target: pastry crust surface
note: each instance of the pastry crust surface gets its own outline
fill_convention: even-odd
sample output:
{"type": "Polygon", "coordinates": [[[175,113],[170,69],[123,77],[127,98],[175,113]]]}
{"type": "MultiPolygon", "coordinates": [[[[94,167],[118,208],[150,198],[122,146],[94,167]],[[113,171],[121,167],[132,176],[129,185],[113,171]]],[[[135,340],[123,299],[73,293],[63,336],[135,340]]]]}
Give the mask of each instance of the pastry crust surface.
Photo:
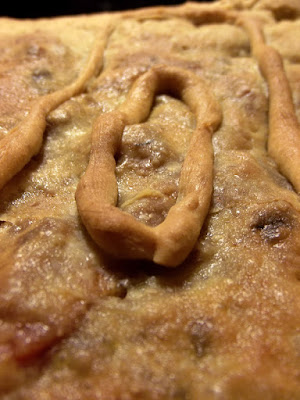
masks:
{"type": "Polygon", "coordinates": [[[299,194],[300,41],[300,6],[297,0],[223,0],[213,3],[188,3],[172,7],[163,6],[124,12],[23,21],[1,17],[0,35],[0,398],[6,400],[84,400],[182,399],[189,400],[296,400],[300,398],[300,209],[299,194]]]}

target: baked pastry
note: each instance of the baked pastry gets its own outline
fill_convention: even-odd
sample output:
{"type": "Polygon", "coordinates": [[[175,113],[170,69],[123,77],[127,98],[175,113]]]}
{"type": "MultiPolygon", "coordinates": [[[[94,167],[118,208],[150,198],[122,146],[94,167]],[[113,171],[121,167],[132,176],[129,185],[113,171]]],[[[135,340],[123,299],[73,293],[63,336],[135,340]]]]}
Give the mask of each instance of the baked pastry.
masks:
{"type": "Polygon", "coordinates": [[[0,262],[0,381],[1,399],[127,400],[138,399],[300,399],[300,230],[299,175],[300,55],[300,3],[296,0],[222,0],[215,3],[188,3],[173,7],[157,7],[124,12],[25,21],[1,18],[0,128],[1,241],[0,262]]]}

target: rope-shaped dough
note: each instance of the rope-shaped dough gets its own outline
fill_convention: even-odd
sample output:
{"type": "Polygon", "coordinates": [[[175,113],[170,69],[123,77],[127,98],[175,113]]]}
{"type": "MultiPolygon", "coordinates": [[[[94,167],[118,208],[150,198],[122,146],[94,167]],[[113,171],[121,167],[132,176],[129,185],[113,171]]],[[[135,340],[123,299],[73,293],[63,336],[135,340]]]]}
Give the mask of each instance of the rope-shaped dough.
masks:
{"type": "Polygon", "coordinates": [[[191,72],[179,68],[163,66],[156,66],[138,78],[129,93],[125,102],[115,111],[100,115],[93,127],[92,138],[92,148],[88,167],[78,186],[76,194],[77,207],[82,220],[88,231],[101,248],[117,257],[137,259],[148,259],[162,265],[173,267],[179,265],[187,256],[194,246],[209,208],[212,193],[213,173],[213,151],[211,137],[221,122],[222,116],[218,103],[202,80],[191,72]],[[165,220],[159,225],[155,227],[146,226],[130,215],[116,207],[117,201],[117,183],[115,173],[116,162],[114,157],[120,146],[125,125],[139,123],[148,117],[155,94],[164,92],[180,97],[196,115],[197,122],[181,172],[177,202],[170,210],[165,220]]]}
{"type": "Polygon", "coordinates": [[[48,113],[73,96],[83,91],[88,80],[99,71],[102,65],[103,52],[107,37],[111,29],[109,26],[103,33],[103,30],[96,40],[87,64],[77,80],[68,86],[62,89],[37,99],[26,118],[9,132],[0,142],[0,189],[29,162],[32,157],[39,152],[43,139],[43,134],[46,128],[46,118],[48,113]]]}
{"type": "Polygon", "coordinates": [[[121,15],[122,18],[133,18],[136,20],[161,20],[171,18],[185,18],[196,25],[199,25],[205,23],[213,23],[234,22],[237,14],[237,11],[230,11],[224,8],[217,3],[212,3],[210,4],[206,3],[200,4],[196,2],[186,2],[180,5],[170,6],[160,6],[148,8],[140,8],[135,10],[123,11],[121,15]]]}
{"type": "Polygon", "coordinates": [[[269,90],[269,121],[268,150],[269,154],[274,158],[283,174],[289,179],[298,193],[300,193],[300,126],[295,112],[292,95],[288,80],[284,70],[282,59],[279,53],[273,48],[265,44],[264,34],[259,21],[248,17],[239,19],[239,23],[245,28],[249,35],[253,54],[257,59],[262,73],[268,84],[269,90]]]}
{"type": "MultiPolygon", "coordinates": [[[[90,234],[103,249],[120,257],[150,259],[165,266],[175,266],[181,263],[193,247],[198,236],[209,206],[212,190],[213,153],[211,141],[211,135],[221,122],[221,112],[218,104],[201,79],[186,70],[162,66],[156,66],[136,80],[124,104],[115,111],[100,116],[93,127],[92,149],[88,168],[77,189],[76,196],[79,213],[90,234]],[[125,125],[138,123],[146,119],[150,111],[155,93],[168,91],[184,100],[197,117],[197,125],[182,169],[177,203],[171,208],[165,221],[153,229],[139,222],[130,215],[115,207],[117,200],[117,187],[114,156],[120,145],[125,125]]],[[[184,16],[198,24],[207,21],[237,23],[243,26],[249,34],[253,55],[257,58],[261,71],[269,86],[269,122],[268,151],[278,164],[280,169],[300,193],[300,128],[295,112],[291,91],[280,54],[274,49],[266,44],[261,23],[257,18],[222,9],[201,7],[192,3],[187,5],[171,8],[160,7],[153,10],[153,18],[163,19],[172,16],[184,16]]],[[[75,82],[63,89],[42,97],[35,102],[27,117],[4,138],[0,142],[0,189],[30,161],[31,157],[40,150],[46,125],[46,115],[68,99],[84,90],[86,83],[101,67],[103,52],[111,27],[107,26],[96,41],[85,69],[75,82]]],[[[149,18],[148,11],[124,13],[123,17],[149,18]]]]}

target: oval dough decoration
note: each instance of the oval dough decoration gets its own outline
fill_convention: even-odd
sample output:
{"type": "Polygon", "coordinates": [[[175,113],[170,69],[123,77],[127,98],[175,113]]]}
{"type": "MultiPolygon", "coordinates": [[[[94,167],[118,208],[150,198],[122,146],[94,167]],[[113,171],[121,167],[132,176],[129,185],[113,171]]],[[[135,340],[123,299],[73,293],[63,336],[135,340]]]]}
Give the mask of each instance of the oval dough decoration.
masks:
{"type": "Polygon", "coordinates": [[[49,113],[71,97],[82,92],[85,88],[87,81],[93,76],[97,74],[102,66],[103,53],[107,38],[112,28],[109,25],[96,39],[88,61],[82,72],[79,76],[76,81],[62,89],[41,97],[36,100],[25,119],[9,132],[0,142],[0,189],[21,170],[31,159],[35,155],[39,152],[42,145],[43,135],[46,128],[46,118],[49,113]]]}
{"type": "Polygon", "coordinates": [[[91,154],[87,170],[81,179],[76,192],[76,201],[80,216],[90,235],[103,250],[118,258],[147,259],[168,267],[174,267],[183,262],[194,246],[209,208],[213,186],[213,159],[212,134],[220,126],[222,114],[218,103],[202,79],[187,70],[166,66],[155,66],[136,80],[123,104],[115,111],[100,115],[93,126],[91,154]],[[125,126],[142,122],[148,117],[156,94],[168,93],[182,99],[196,115],[197,123],[182,168],[179,185],[179,192],[177,202],[170,210],[165,220],[157,227],[150,227],[138,221],[131,215],[116,207],[118,191],[115,173],[116,163],[114,157],[120,146],[125,126]]]}
{"type": "Polygon", "coordinates": [[[297,192],[300,193],[300,128],[295,111],[291,90],[288,81],[281,56],[275,49],[265,43],[264,33],[260,21],[249,17],[242,17],[237,21],[247,32],[250,38],[252,53],[257,58],[262,75],[266,79],[269,90],[269,119],[268,150],[269,154],[273,157],[282,173],[287,177],[294,187],[297,192]]]}

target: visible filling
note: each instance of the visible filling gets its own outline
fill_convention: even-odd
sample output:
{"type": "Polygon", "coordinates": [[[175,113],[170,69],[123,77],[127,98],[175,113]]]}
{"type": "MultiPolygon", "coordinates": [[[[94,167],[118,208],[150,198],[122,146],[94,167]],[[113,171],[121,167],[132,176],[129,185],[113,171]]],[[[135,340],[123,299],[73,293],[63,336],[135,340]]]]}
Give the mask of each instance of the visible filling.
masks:
{"type": "Polygon", "coordinates": [[[264,210],[258,213],[256,217],[256,221],[253,223],[252,228],[254,231],[258,231],[262,239],[263,240],[273,244],[277,243],[282,240],[286,239],[290,233],[293,226],[293,221],[288,213],[284,210],[276,209],[264,210]]]}
{"type": "MultiPolygon", "coordinates": [[[[2,222],[0,226],[1,239],[0,292],[0,391],[17,390],[6,396],[9,400],[18,398],[37,400],[43,398],[70,399],[100,396],[111,399],[194,399],[210,397],[214,399],[267,398],[294,398],[299,392],[300,343],[299,338],[299,276],[300,254],[298,198],[288,185],[282,183],[274,162],[266,161],[265,138],[267,130],[267,110],[266,93],[256,65],[251,59],[231,59],[227,49],[235,56],[239,53],[231,34],[240,35],[241,54],[250,47],[240,29],[222,27],[224,55],[220,58],[217,43],[210,42],[212,56],[200,52],[191,40],[191,25],[185,22],[176,38],[176,29],[170,33],[168,21],[148,21],[142,28],[152,27],[152,31],[144,34],[140,48],[155,46],[158,27],[166,25],[164,36],[158,43],[161,56],[170,37],[179,42],[184,36],[186,58],[181,64],[209,77],[224,111],[224,124],[215,137],[215,188],[212,208],[194,252],[177,271],[165,271],[151,264],[108,260],[91,241],[77,219],[74,197],[76,185],[87,164],[90,124],[97,113],[113,109],[125,96],[128,81],[119,76],[119,92],[109,89],[71,99],[48,117],[49,127],[42,152],[1,193],[2,222]],[[189,51],[197,61],[188,64],[189,51]]],[[[193,116],[181,101],[159,95],[148,120],[142,124],[126,127],[118,158],[117,173],[120,207],[148,225],[158,225],[176,200],[181,165],[195,122],[193,116]]],[[[32,82],[44,91],[50,78],[46,71],[36,69],[32,82]]],[[[215,36],[209,26],[201,31],[206,33],[198,45],[205,47],[204,39],[215,36]]],[[[118,50],[108,65],[118,64],[118,50]]],[[[122,38],[125,42],[132,25],[128,20],[128,28],[122,38]]],[[[123,50],[131,48],[136,33],[133,28],[131,42],[123,50]]],[[[128,67],[134,77],[137,72],[133,65],[128,67]]],[[[178,53],[171,61],[178,63],[178,53]]]]}
{"type": "Polygon", "coordinates": [[[164,220],[169,210],[176,202],[178,190],[178,183],[182,164],[187,146],[194,127],[194,116],[183,103],[168,96],[159,96],[148,121],[142,124],[127,127],[123,134],[122,143],[117,160],[116,174],[118,183],[118,206],[123,210],[129,213],[142,222],[151,226],[157,226],[164,220]]]}

